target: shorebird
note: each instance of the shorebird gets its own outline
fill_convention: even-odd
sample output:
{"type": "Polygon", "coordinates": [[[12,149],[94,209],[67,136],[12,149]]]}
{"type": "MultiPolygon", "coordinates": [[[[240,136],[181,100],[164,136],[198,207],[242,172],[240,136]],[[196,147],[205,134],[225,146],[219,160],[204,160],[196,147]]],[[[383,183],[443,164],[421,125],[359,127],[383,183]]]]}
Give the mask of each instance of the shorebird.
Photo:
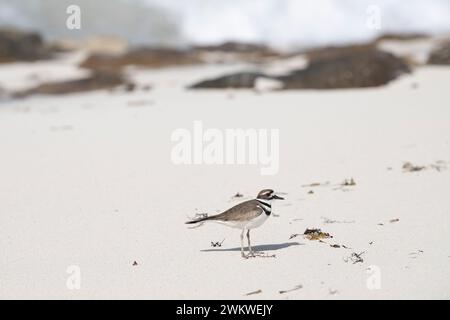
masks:
{"type": "Polygon", "coordinates": [[[206,222],[215,222],[223,224],[233,228],[237,228],[242,230],[240,237],[241,243],[241,255],[245,258],[255,256],[255,252],[253,252],[250,241],[250,230],[261,226],[267,219],[270,215],[272,210],[271,201],[276,199],[283,200],[285,199],[275,194],[274,190],[268,189],[264,189],[258,193],[256,199],[245,201],[219,214],[186,222],[186,224],[194,224],[206,222]],[[247,230],[248,248],[248,255],[245,255],[244,250],[244,236],[245,230],[247,230]]]}

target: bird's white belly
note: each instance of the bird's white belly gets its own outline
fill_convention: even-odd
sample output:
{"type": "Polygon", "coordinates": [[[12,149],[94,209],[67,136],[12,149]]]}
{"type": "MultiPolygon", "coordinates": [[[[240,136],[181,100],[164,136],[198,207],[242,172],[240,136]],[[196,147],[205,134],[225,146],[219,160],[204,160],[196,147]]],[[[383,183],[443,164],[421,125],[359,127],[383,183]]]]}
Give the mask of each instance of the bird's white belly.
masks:
{"type": "Polygon", "coordinates": [[[257,217],[247,223],[245,227],[247,229],[251,229],[256,228],[260,226],[268,219],[269,215],[262,213],[257,217]]]}
{"type": "Polygon", "coordinates": [[[256,228],[260,226],[266,221],[269,216],[264,213],[262,213],[257,217],[249,221],[223,221],[211,220],[211,222],[213,222],[228,226],[229,227],[240,229],[251,229],[256,228]]]}

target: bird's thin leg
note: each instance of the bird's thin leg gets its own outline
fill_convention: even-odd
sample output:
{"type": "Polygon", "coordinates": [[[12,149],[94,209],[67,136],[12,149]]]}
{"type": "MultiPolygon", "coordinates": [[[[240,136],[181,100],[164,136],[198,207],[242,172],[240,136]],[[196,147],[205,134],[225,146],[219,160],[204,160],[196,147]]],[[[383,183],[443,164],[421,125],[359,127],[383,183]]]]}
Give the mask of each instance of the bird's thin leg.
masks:
{"type": "Polygon", "coordinates": [[[247,232],[248,246],[248,250],[250,255],[253,255],[253,252],[250,241],[250,229],[248,229],[247,232]]]}
{"type": "Polygon", "coordinates": [[[241,244],[241,254],[243,258],[247,258],[247,257],[244,252],[244,246],[243,242],[245,229],[243,229],[240,236],[241,244]]]}

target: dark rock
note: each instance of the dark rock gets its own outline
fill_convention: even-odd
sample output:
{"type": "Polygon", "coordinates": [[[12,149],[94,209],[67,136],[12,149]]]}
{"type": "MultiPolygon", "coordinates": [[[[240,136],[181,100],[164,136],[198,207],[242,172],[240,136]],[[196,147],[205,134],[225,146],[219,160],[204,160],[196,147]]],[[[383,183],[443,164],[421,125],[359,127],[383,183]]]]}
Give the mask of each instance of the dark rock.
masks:
{"type": "Polygon", "coordinates": [[[6,63],[18,61],[32,61],[51,58],[51,53],[47,46],[44,43],[41,37],[38,33],[30,32],[24,32],[12,29],[0,30],[0,63],[6,63]]]}
{"type": "Polygon", "coordinates": [[[430,38],[430,36],[426,34],[420,33],[401,33],[403,34],[397,33],[385,33],[387,34],[383,34],[376,38],[374,42],[378,42],[386,40],[405,41],[418,40],[430,38]]]}
{"type": "Polygon", "coordinates": [[[337,57],[345,56],[350,55],[362,54],[366,52],[376,50],[376,43],[371,42],[371,43],[356,45],[343,46],[337,47],[333,46],[314,48],[302,53],[308,57],[309,61],[331,60],[337,57]]]}
{"type": "Polygon", "coordinates": [[[221,44],[217,45],[199,46],[195,47],[196,50],[210,51],[233,52],[249,52],[262,51],[273,52],[267,47],[263,45],[245,43],[237,42],[233,42],[229,41],[231,42],[225,42],[221,44]]]}
{"type": "Polygon", "coordinates": [[[255,63],[262,63],[272,59],[283,56],[280,53],[266,46],[257,44],[234,42],[226,42],[222,44],[206,46],[200,46],[194,47],[194,50],[200,54],[198,55],[216,63],[220,63],[233,61],[237,61],[255,63]],[[214,53],[213,57],[204,55],[214,53]]]}
{"type": "Polygon", "coordinates": [[[430,54],[428,61],[428,64],[435,65],[450,65],[450,42],[447,42],[442,44],[430,54]]]}
{"type": "Polygon", "coordinates": [[[191,86],[188,88],[197,89],[212,89],[235,88],[237,89],[242,88],[254,88],[255,84],[257,78],[261,77],[266,78],[270,78],[262,73],[246,72],[242,72],[240,73],[236,73],[223,76],[213,79],[202,81],[191,86]]]}
{"type": "Polygon", "coordinates": [[[365,46],[356,46],[315,51],[308,54],[310,62],[307,68],[295,71],[288,75],[277,78],[285,83],[285,89],[328,89],[351,88],[374,87],[381,86],[395,79],[402,74],[410,72],[408,64],[403,60],[389,53],[378,50],[369,45],[365,46]]]}
{"type": "Polygon", "coordinates": [[[14,93],[14,97],[23,97],[36,94],[59,95],[66,94],[89,91],[112,88],[126,83],[122,76],[117,73],[95,72],[88,78],[56,82],[43,83],[34,88],[14,93]]]}
{"type": "Polygon", "coordinates": [[[196,64],[202,62],[195,52],[190,50],[184,51],[171,49],[153,48],[139,48],[118,56],[111,55],[97,54],[91,55],[79,66],[95,70],[118,70],[129,65],[133,65],[151,68],[158,68],[174,66],[187,65],[196,64]]]}

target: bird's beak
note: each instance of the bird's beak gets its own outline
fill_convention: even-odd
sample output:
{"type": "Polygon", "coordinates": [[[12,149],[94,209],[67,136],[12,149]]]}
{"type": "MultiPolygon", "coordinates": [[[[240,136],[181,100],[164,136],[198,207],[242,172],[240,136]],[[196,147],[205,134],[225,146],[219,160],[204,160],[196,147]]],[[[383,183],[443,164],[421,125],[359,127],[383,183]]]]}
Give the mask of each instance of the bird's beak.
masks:
{"type": "Polygon", "coordinates": [[[283,200],[285,199],[277,195],[273,195],[272,198],[272,199],[283,200]]]}

